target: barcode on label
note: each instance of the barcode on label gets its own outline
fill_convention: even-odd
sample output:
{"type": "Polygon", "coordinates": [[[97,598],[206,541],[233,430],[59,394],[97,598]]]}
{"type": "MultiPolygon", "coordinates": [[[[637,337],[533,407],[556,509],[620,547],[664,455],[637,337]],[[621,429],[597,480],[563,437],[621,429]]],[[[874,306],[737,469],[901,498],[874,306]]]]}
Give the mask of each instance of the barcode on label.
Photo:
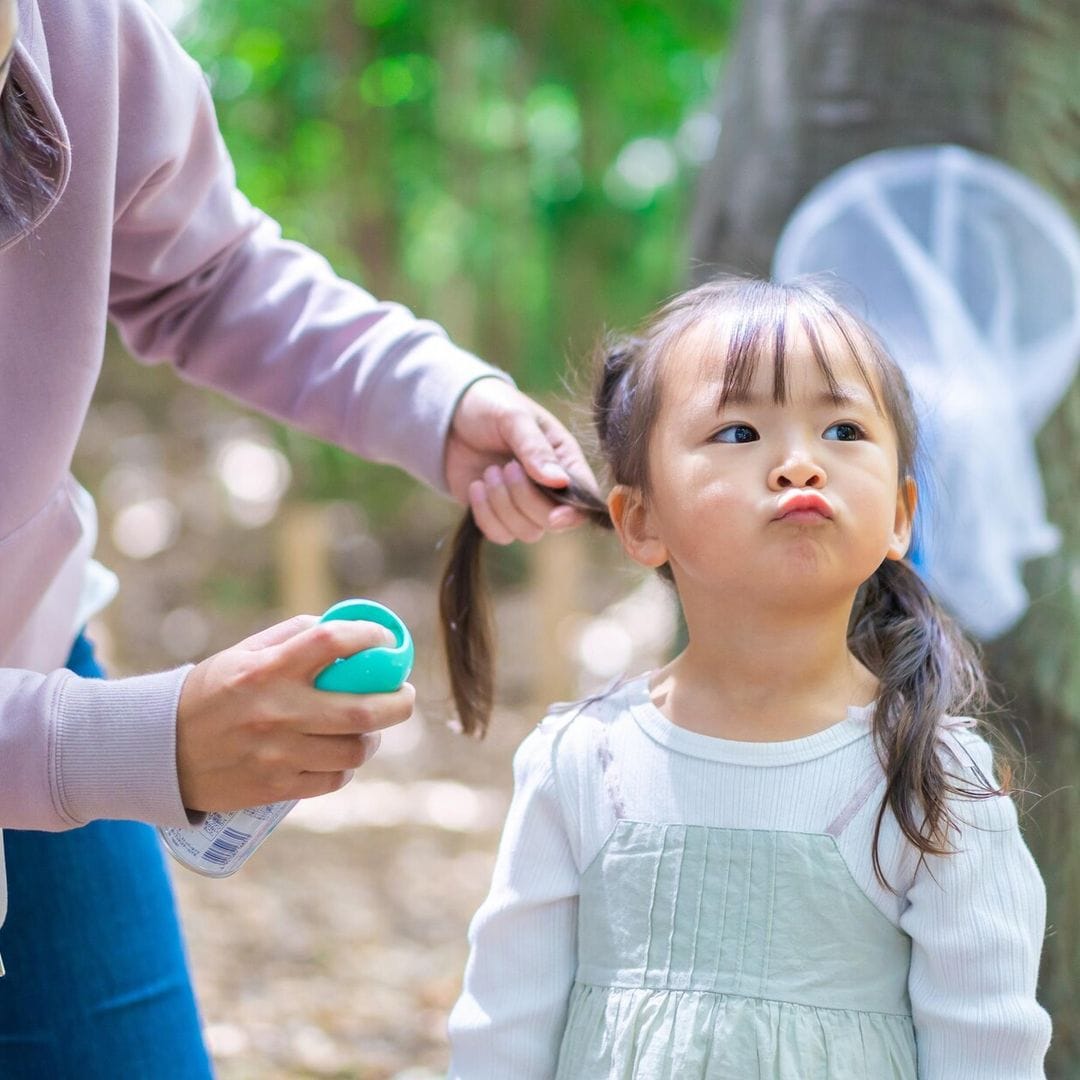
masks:
{"type": "Polygon", "coordinates": [[[222,866],[226,865],[236,853],[239,848],[251,838],[250,834],[227,826],[214,840],[209,848],[204,854],[204,858],[209,862],[222,866]]]}

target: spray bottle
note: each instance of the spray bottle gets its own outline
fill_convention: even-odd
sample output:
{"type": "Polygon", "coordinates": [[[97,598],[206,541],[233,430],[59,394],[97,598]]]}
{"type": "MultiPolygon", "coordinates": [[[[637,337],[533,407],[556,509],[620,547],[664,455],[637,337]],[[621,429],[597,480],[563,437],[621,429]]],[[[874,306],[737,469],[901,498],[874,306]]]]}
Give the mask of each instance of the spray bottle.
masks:
{"type": "MultiPolygon", "coordinates": [[[[209,877],[226,877],[237,871],[296,804],[297,799],[237,811],[208,813],[199,825],[187,827],[162,827],[159,831],[165,845],[174,857],[185,866],[209,877]]],[[[393,646],[371,648],[335,661],[318,675],[314,684],[317,689],[337,692],[366,693],[393,692],[401,686],[411,671],[414,655],[413,643],[407,627],[396,614],[372,600],[353,599],[334,604],[321,618],[321,622],[339,619],[374,622],[389,629],[396,638],[393,646]]]]}

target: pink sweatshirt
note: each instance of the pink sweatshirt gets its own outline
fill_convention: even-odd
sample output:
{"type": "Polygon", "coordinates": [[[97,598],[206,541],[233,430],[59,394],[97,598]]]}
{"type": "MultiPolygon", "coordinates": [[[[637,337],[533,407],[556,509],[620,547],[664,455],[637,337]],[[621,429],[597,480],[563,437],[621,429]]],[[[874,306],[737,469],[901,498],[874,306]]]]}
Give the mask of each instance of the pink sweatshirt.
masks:
{"type": "Polygon", "coordinates": [[[322,258],[280,238],[278,226],[238,193],[203,75],[142,0],[19,0],[21,27],[11,75],[64,147],[60,194],[28,235],[15,235],[12,222],[0,221],[0,809],[0,825],[60,831],[103,816],[185,825],[175,763],[175,712],[186,669],[110,682],[81,679],[58,669],[70,646],[86,557],[87,523],[69,467],[101,365],[107,317],[116,324],[129,350],[148,363],[169,361],[187,381],[209,386],[366,458],[395,463],[437,487],[444,487],[442,454],[453,409],[469,383],[495,371],[449,342],[441,329],[336,277],[322,258]]]}

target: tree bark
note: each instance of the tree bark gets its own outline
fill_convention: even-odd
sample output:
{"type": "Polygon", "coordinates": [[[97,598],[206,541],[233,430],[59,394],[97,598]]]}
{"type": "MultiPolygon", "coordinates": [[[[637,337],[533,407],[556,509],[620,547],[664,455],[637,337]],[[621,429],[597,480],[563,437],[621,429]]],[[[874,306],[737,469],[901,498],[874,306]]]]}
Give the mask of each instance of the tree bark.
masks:
{"type": "MultiPolygon", "coordinates": [[[[724,268],[767,274],[780,231],[797,203],[817,182],[851,160],[885,147],[952,142],[995,156],[1028,174],[1080,216],[1080,4],[1055,0],[747,0],[733,44],[718,108],[722,127],[716,155],[701,177],[691,228],[693,277],[699,281],[724,268]]],[[[1078,381],[1038,438],[1050,516],[1065,534],[1061,552],[1030,565],[1025,577],[1034,603],[1016,630],[987,648],[987,660],[1024,743],[1038,800],[1029,800],[1024,830],[1048,884],[1048,931],[1039,996],[1054,1016],[1054,1039],[1047,1065],[1049,1076],[1080,1076],[1080,999],[1075,988],[1080,970],[1080,848],[1074,827],[1080,816],[1080,503],[1080,387],[1078,381]]]]}

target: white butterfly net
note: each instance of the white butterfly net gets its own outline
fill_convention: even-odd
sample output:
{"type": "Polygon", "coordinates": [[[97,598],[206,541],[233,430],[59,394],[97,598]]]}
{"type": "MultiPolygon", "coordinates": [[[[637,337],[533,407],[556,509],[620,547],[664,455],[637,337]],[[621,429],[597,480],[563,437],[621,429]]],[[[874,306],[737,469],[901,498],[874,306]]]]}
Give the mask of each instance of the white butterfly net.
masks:
{"type": "Polygon", "coordinates": [[[922,492],[923,525],[917,562],[935,591],[972,633],[989,640],[1012,627],[1029,605],[1021,575],[1024,561],[1055,551],[1061,538],[1048,519],[1033,439],[1073,380],[1080,355],[1080,235],[1068,214],[1037,185],[995,159],[951,145],[885,150],[846,165],[814,188],[798,206],[783,230],[774,258],[773,277],[782,282],[804,273],[829,272],[852,286],[866,316],[903,367],[915,392],[931,486],[922,492]]]}

